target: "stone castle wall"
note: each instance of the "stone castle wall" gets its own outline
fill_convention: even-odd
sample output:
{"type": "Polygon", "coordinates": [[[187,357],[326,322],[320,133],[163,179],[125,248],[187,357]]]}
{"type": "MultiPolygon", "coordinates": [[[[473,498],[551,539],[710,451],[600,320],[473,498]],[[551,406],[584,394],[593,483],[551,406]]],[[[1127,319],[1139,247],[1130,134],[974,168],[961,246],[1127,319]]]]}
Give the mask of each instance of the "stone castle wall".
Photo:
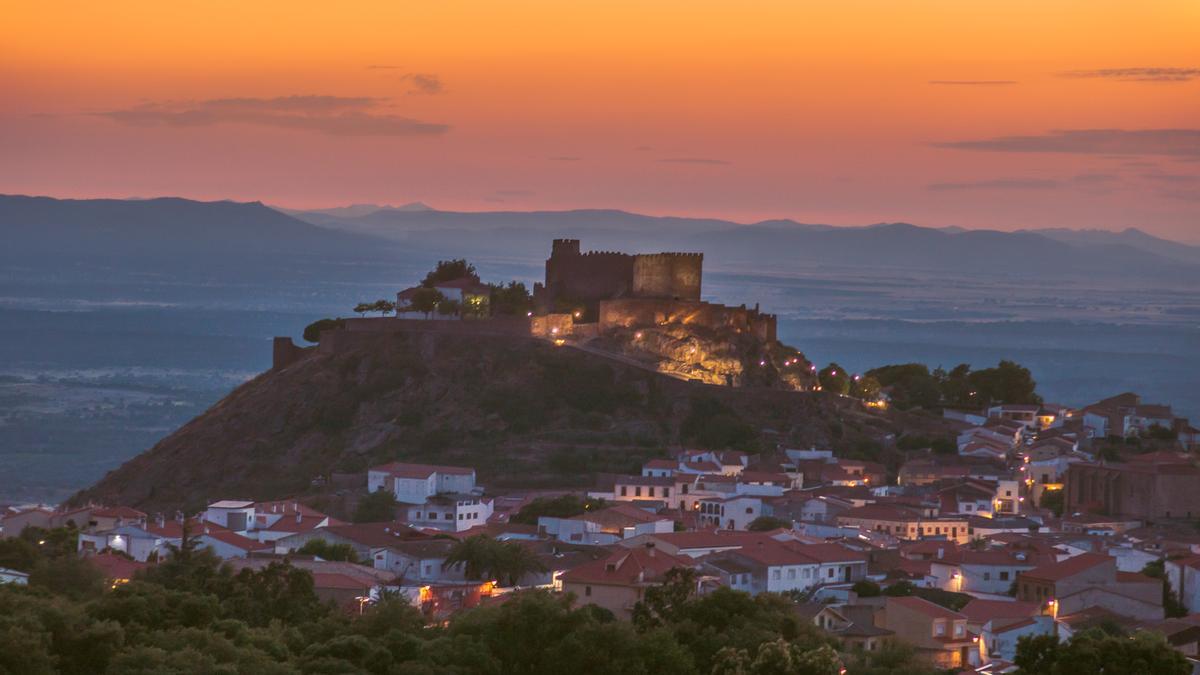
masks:
{"type": "Polygon", "coordinates": [[[740,306],[735,307],[695,301],[656,299],[627,298],[601,301],[599,311],[599,325],[601,329],[612,327],[632,328],[670,323],[685,325],[697,325],[715,329],[726,328],[750,333],[767,342],[773,342],[777,340],[776,315],[760,313],[757,309],[740,306]]]}
{"type": "Polygon", "coordinates": [[[661,253],[659,254],[642,254],[634,256],[633,267],[632,296],[642,298],[664,298],[699,301],[701,296],[703,253],[661,253]]]}

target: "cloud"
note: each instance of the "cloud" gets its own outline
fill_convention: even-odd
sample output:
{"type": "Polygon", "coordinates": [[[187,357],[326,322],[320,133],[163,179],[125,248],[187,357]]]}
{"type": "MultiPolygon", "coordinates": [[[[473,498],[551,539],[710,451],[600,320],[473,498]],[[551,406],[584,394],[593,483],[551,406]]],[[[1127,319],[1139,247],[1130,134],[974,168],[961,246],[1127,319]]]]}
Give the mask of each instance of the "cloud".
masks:
{"type": "Polygon", "coordinates": [[[1194,183],[1200,181],[1200,176],[1191,174],[1177,174],[1157,172],[1153,173],[1146,173],[1140,174],[1141,178],[1153,181],[1177,184],[1183,184],[1194,183]]]}
{"type": "Polygon", "coordinates": [[[989,180],[962,182],[948,182],[929,184],[926,189],[934,191],[983,190],[1039,190],[1056,189],[1062,184],[1058,181],[1045,179],[993,179],[989,180]]]}
{"type": "Polygon", "coordinates": [[[1200,190],[1193,191],[1179,190],[1170,191],[1160,192],[1159,195],[1166,198],[1197,203],[1200,203],[1200,190]]]}
{"type": "Polygon", "coordinates": [[[1116,174],[1100,173],[1082,173],[1074,176],[1070,180],[1076,183],[1091,185],[1110,182],[1117,180],[1119,178],[1116,174]]]}
{"type": "Polygon", "coordinates": [[[1054,130],[1039,136],[1001,136],[987,139],[931,143],[933,147],[967,150],[1001,152],[1096,154],[1098,155],[1159,155],[1192,158],[1200,158],[1200,129],[1150,129],[1132,130],[1110,129],[1092,129],[1088,130],[1054,130]]]}
{"type": "Polygon", "coordinates": [[[975,86],[980,85],[984,86],[1007,85],[1012,85],[1017,84],[1017,81],[1011,80],[931,80],[927,84],[936,85],[951,85],[955,86],[960,85],[975,86]]]}
{"type": "Polygon", "coordinates": [[[711,158],[691,157],[671,157],[667,158],[661,158],[656,161],[666,163],[706,165],[729,165],[733,163],[725,160],[711,158]]]}
{"type": "Polygon", "coordinates": [[[416,94],[431,95],[443,92],[443,85],[439,77],[435,74],[419,73],[409,73],[402,76],[400,79],[409,83],[410,87],[408,94],[416,94]]]}
{"type": "Polygon", "coordinates": [[[1058,73],[1059,77],[1078,79],[1106,79],[1130,82],[1185,82],[1200,77],[1200,68],[1154,67],[1136,67],[1132,68],[1119,68],[1067,71],[1058,73]]]}
{"type": "Polygon", "coordinates": [[[93,113],[119,123],[132,126],[153,127],[158,126],[179,128],[212,126],[224,124],[247,124],[305,131],[335,136],[413,136],[438,135],[450,130],[446,124],[430,123],[395,115],[377,113],[373,110],[387,100],[378,98],[301,95],[271,98],[229,98],[190,102],[163,102],[142,104],[131,108],[93,113]]]}

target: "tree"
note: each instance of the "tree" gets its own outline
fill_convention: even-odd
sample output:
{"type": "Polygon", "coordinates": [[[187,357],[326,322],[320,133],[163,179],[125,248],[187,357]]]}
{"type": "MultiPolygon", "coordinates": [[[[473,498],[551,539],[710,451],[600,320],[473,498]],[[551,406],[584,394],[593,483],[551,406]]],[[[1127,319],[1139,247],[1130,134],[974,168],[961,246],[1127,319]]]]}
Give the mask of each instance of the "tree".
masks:
{"type": "Polygon", "coordinates": [[[876,583],[867,579],[863,579],[855,583],[852,587],[852,591],[859,597],[878,597],[881,593],[881,587],[876,583]]]}
{"type": "Polygon", "coordinates": [[[447,316],[451,316],[459,314],[461,310],[461,304],[458,300],[450,299],[444,299],[438,303],[437,310],[440,315],[447,316]]]}
{"type": "Polygon", "coordinates": [[[395,311],[396,307],[394,303],[384,299],[380,299],[371,304],[371,311],[378,312],[383,316],[391,312],[395,311]]]}
{"type": "Polygon", "coordinates": [[[789,521],[770,516],[759,516],[746,526],[749,531],[761,532],[779,529],[790,529],[793,524],[789,521]]]}
{"type": "Polygon", "coordinates": [[[454,259],[446,261],[439,261],[435,269],[427,274],[421,285],[427,288],[433,288],[437,283],[451,281],[465,277],[472,278],[478,280],[475,267],[464,259],[454,259]]]}
{"type": "Polygon", "coordinates": [[[635,626],[644,631],[664,624],[678,621],[688,602],[696,594],[696,573],[693,569],[679,568],[672,568],[664,574],[662,583],[646,589],[641,600],[635,604],[632,615],[635,626]]]}
{"type": "Polygon", "coordinates": [[[354,563],[358,562],[354,547],[346,543],[332,544],[323,539],[312,539],[305,543],[297,552],[306,555],[313,555],[327,561],[344,561],[354,563]]]}
{"type": "MultiPolygon", "coordinates": [[[[311,343],[318,343],[321,331],[342,329],[345,325],[345,321],[340,318],[333,319],[325,318],[311,323],[305,327],[302,336],[304,340],[311,343]]],[[[359,311],[357,307],[355,311],[359,311]]]]}
{"type": "Polygon", "coordinates": [[[420,288],[415,291],[410,301],[410,305],[413,310],[424,313],[427,317],[438,308],[439,304],[445,301],[445,297],[441,292],[431,288],[420,288]]]}
{"type": "Polygon", "coordinates": [[[530,549],[516,542],[499,542],[485,535],[476,535],[459,542],[448,554],[443,565],[450,566],[462,565],[465,578],[473,579],[492,579],[505,586],[515,586],[525,576],[532,573],[546,572],[546,568],[530,549]]]}
{"type": "Polygon", "coordinates": [[[352,517],[353,521],[357,523],[376,522],[389,522],[395,519],[396,498],[389,490],[379,490],[360,497],[352,517]]]}
{"type": "Polygon", "coordinates": [[[843,395],[847,394],[850,389],[851,378],[844,368],[835,362],[828,365],[818,373],[818,381],[823,391],[843,395]]]}
{"type": "Polygon", "coordinates": [[[511,281],[505,286],[497,284],[490,285],[491,291],[490,305],[492,313],[496,315],[519,316],[525,316],[532,308],[532,297],[523,282],[511,281]]]}
{"type": "Polygon", "coordinates": [[[1042,492],[1039,501],[1039,507],[1051,510],[1057,516],[1061,516],[1064,509],[1064,491],[1060,489],[1058,490],[1051,490],[1047,489],[1042,492]]]}
{"type": "Polygon", "coordinates": [[[850,388],[850,395],[865,401],[875,401],[879,399],[882,390],[882,386],[877,378],[870,375],[857,376],[852,380],[850,388]]]}
{"type": "Polygon", "coordinates": [[[353,311],[363,317],[367,312],[375,311],[373,303],[367,303],[363,302],[355,305],[353,311]]]}
{"type": "Polygon", "coordinates": [[[569,518],[594,509],[603,508],[605,504],[604,500],[583,497],[573,494],[565,494],[555,498],[539,497],[522,507],[518,513],[510,518],[508,522],[531,525],[537,525],[539,517],[569,518]]]}
{"type": "Polygon", "coordinates": [[[1024,636],[1019,639],[1014,663],[1020,667],[1022,673],[1053,675],[1089,675],[1093,673],[1120,675],[1138,675],[1145,673],[1168,675],[1185,675],[1191,672],[1191,667],[1186,658],[1167,643],[1161,634],[1149,631],[1139,631],[1129,636],[1112,636],[1096,628],[1076,634],[1068,643],[1060,643],[1056,636],[1024,636]]]}
{"type": "Polygon", "coordinates": [[[916,587],[910,582],[906,580],[900,580],[888,586],[881,591],[883,595],[891,597],[900,597],[913,595],[916,587]]]}

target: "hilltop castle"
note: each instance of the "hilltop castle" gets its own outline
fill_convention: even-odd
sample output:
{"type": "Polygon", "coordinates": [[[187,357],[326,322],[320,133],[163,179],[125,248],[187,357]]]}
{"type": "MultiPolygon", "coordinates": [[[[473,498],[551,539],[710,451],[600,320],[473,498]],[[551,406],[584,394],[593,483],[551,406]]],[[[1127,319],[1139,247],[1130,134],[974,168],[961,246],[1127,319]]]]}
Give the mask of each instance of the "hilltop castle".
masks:
{"type": "Polygon", "coordinates": [[[681,324],[751,333],[768,342],[776,341],[776,317],[742,305],[734,307],[701,301],[703,253],[678,253],[632,254],[604,251],[581,252],[579,239],[555,239],[545,266],[545,281],[534,285],[534,302],[539,321],[535,321],[532,332],[578,333],[590,324],[596,329],[681,324]]]}
{"type": "Polygon", "coordinates": [[[703,253],[687,253],[629,254],[605,251],[592,251],[581,253],[579,239],[557,239],[553,241],[551,255],[545,264],[545,282],[534,285],[534,302],[540,313],[579,312],[594,320],[597,315],[600,301],[622,298],[648,298],[699,302],[700,298],[703,253]]]}

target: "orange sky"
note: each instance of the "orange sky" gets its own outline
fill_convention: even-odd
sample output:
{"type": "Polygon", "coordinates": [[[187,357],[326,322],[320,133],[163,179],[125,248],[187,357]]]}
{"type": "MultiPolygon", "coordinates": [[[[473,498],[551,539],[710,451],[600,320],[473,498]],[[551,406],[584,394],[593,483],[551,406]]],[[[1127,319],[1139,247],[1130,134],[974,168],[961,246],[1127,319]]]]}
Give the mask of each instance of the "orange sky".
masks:
{"type": "Polygon", "coordinates": [[[421,200],[439,208],[467,210],[608,207],[651,213],[852,224],[902,220],[929,226],[1138,228],[1200,242],[1200,4],[1192,0],[1121,2],[851,0],[825,3],[732,1],[376,2],[41,2],[6,8],[0,37],[0,192],[77,197],[172,195],[250,200],[300,207],[421,200]]]}

